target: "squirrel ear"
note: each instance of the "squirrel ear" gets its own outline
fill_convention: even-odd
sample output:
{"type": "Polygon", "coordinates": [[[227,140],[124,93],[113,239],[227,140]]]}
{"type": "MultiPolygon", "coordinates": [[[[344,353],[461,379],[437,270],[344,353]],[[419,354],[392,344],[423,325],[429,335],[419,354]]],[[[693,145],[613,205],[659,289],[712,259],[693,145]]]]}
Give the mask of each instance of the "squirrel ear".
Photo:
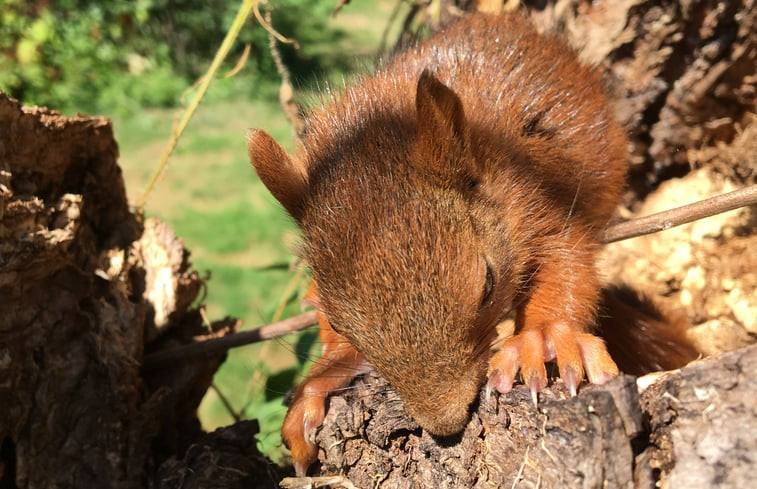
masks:
{"type": "Polygon", "coordinates": [[[458,96],[449,88],[438,80],[427,68],[422,73],[418,83],[416,97],[416,107],[418,118],[418,138],[431,137],[437,140],[441,136],[453,137],[457,139],[466,138],[466,122],[462,104],[458,96]]]}
{"type": "Polygon", "coordinates": [[[423,70],[418,83],[416,96],[417,128],[416,143],[420,152],[427,158],[425,164],[429,165],[441,175],[452,176],[459,176],[460,172],[471,173],[472,168],[467,168],[469,141],[469,131],[462,103],[460,99],[455,92],[442,83],[432,74],[427,70],[423,70]]]}
{"type": "Polygon", "coordinates": [[[281,203],[291,216],[298,220],[301,216],[304,193],[307,185],[307,173],[304,167],[291,159],[280,145],[265,131],[254,129],[248,133],[248,149],[250,160],[261,180],[277,200],[281,203]]]}

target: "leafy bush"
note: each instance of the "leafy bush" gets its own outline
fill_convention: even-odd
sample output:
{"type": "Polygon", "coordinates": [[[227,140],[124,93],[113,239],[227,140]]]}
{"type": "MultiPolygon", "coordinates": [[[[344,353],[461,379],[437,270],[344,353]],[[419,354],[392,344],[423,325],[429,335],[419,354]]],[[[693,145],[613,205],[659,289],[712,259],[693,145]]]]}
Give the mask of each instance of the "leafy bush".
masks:
{"type": "MultiPolygon", "coordinates": [[[[106,112],[111,114],[129,112],[144,106],[175,106],[184,89],[205,71],[226,33],[241,3],[223,0],[116,0],[109,2],[94,0],[56,0],[33,2],[26,0],[0,0],[0,89],[30,104],[48,105],[66,111],[106,112]]],[[[307,50],[297,53],[290,47],[282,47],[282,51],[295,77],[307,83],[307,77],[327,66],[331,69],[346,64],[308,47],[338,39],[341,33],[327,27],[327,20],[334,3],[329,0],[272,0],[273,23],[284,35],[295,36],[307,50]]],[[[267,33],[251,20],[227,61],[228,68],[237,62],[245,43],[251,43],[251,52],[245,71],[257,81],[276,80],[277,76],[268,47],[267,33]]]]}

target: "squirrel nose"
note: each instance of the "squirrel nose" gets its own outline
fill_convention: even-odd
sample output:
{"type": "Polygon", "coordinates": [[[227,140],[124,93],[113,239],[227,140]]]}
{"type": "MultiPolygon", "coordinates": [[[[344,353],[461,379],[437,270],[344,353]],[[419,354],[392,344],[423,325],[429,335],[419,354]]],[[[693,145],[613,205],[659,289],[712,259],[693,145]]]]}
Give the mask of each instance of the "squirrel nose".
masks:
{"type": "Polygon", "coordinates": [[[423,415],[419,414],[413,417],[423,429],[436,436],[450,436],[460,433],[466,425],[470,416],[468,406],[449,406],[438,412],[423,413],[423,415]]]}
{"type": "Polygon", "coordinates": [[[424,429],[436,436],[449,436],[457,434],[464,429],[470,417],[470,407],[477,397],[480,388],[479,383],[471,381],[455,382],[445,388],[439,389],[443,392],[427,393],[423,396],[418,396],[418,393],[406,399],[405,404],[410,414],[417,423],[424,429]]]}

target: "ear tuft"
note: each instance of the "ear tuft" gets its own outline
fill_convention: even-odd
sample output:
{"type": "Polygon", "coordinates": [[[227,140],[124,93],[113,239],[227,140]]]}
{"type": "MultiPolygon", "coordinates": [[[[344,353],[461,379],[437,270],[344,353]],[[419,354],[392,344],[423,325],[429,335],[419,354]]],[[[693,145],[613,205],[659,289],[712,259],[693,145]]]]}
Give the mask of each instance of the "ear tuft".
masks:
{"type": "Polygon", "coordinates": [[[297,220],[301,217],[304,193],[307,186],[307,172],[304,166],[289,157],[284,150],[269,134],[262,130],[253,129],[248,132],[248,151],[251,162],[261,180],[277,200],[282,204],[289,214],[297,220]]]}

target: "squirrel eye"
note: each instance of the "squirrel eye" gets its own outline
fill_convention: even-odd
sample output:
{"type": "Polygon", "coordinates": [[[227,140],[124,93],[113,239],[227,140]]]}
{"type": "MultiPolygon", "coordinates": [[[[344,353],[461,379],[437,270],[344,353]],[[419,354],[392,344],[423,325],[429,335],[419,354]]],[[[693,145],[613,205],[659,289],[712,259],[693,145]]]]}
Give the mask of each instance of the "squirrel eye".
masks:
{"type": "Polygon", "coordinates": [[[482,307],[489,300],[494,288],[494,272],[491,264],[488,258],[485,258],[486,269],[486,273],[483,294],[481,302],[482,307]]]}

